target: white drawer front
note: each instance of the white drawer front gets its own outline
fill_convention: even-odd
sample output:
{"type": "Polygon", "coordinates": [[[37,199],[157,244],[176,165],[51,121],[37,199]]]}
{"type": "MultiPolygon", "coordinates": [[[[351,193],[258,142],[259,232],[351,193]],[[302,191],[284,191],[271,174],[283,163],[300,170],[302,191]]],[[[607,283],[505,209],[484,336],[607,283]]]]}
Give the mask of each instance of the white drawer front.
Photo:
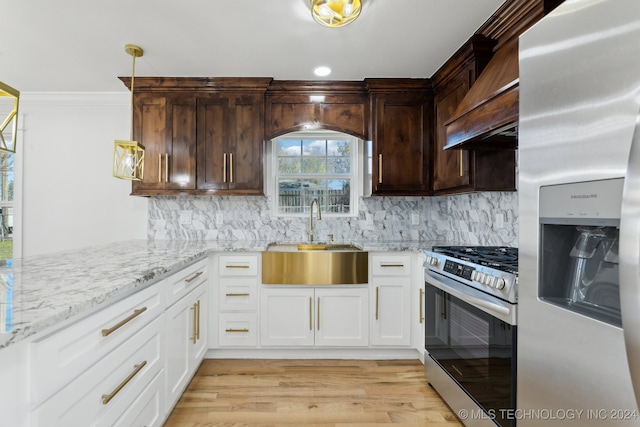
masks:
{"type": "Polygon", "coordinates": [[[232,278],[221,278],[219,285],[219,309],[222,311],[255,311],[257,308],[257,302],[258,282],[256,277],[250,278],[240,277],[232,278]]]}
{"type": "Polygon", "coordinates": [[[165,381],[164,370],[161,370],[141,394],[136,399],[126,411],[113,425],[115,427],[137,427],[141,426],[148,427],[161,427],[166,410],[165,405],[165,381]]]}
{"type": "Polygon", "coordinates": [[[133,337],[124,343],[58,392],[33,411],[31,419],[33,427],[63,427],[112,426],[115,421],[147,387],[150,383],[163,368],[164,362],[162,351],[164,344],[163,320],[162,316],[149,324],[133,337]]]}
{"type": "Polygon", "coordinates": [[[254,254],[250,255],[224,255],[220,256],[218,265],[219,269],[219,276],[258,276],[258,256],[254,254]]]}
{"type": "Polygon", "coordinates": [[[43,401],[69,381],[94,364],[105,355],[121,344],[162,313],[165,309],[164,290],[164,282],[160,282],[97,312],[60,331],[31,343],[31,399],[36,404],[43,401]]]}
{"type": "Polygon", "coordinates": [[[381,254],[379,255],[372,255],[372,275],[395,276],[406,275],[410,275],[411,255],[381,254]]]}
{"type": "Polygon", "coordinates": [[[208,261],[205,259],[185,268],[178,273],[167,278],[168,284],[167,289],[168,293],[167,304],[169,306],[176,302],[200,284],[204,282],[208,279],[208,261]]]}
{"type": "Polygon", "coordinates": [[[239,346],[257,346],[257,313],[219,313],[219,343],[220,347],[239,346]]]}

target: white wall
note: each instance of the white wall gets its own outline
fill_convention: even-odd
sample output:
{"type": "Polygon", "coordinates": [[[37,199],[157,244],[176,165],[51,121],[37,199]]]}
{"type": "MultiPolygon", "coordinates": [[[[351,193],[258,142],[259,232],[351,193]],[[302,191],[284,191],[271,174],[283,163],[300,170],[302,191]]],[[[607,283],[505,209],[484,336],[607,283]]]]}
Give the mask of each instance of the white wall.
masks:
{"type": "Polygon", "coordinates": [[[18,151],[23,150],[22,193],[22,257],[131,239],[147,238],[147,199],[129,196],[132,183],[112,177],[113,140],[130,138],[130,93],[118,93],[21,93],[20,112],[22,117],[23,139],[18,141],[18,151]]]}

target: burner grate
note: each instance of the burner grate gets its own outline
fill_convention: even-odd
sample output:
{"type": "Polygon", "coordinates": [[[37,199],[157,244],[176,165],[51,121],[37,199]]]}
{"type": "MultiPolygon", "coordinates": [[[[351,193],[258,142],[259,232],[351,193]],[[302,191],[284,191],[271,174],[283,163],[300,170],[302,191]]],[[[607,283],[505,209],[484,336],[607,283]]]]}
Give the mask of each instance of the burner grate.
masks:
{"type": "Polygon", "coordinates": [[[502,246],[435,246],[431,249],[435,252],[441,253],[452,258],[463,260],[472,263],[493,268],[510,273],[517,274],[518,268],[518,248],[502,246]]]}

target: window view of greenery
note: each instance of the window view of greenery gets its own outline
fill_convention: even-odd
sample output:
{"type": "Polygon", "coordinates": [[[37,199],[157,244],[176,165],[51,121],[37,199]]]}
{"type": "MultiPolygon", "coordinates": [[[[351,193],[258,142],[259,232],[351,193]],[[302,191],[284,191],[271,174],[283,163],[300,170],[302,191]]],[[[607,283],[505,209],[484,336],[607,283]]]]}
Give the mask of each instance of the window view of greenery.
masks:
{"type": "Polygon", "coordinates": [[[14,154],[10,153],[0,153],[0,262],[13,258],[13,224],[14,168],[14,154]]]}
{"type": "Polygon", "coordinates": [[[349,140],[327,139],[279,139],[276,143],[275,151],[277,160],[276,180],[278,193],[277,200],[279,214],[292,214],[308,212],[309,206],[314,199],[318,199],[322,212],[330,214],[351,214],[352,153],[353,143],[349,140]]]}

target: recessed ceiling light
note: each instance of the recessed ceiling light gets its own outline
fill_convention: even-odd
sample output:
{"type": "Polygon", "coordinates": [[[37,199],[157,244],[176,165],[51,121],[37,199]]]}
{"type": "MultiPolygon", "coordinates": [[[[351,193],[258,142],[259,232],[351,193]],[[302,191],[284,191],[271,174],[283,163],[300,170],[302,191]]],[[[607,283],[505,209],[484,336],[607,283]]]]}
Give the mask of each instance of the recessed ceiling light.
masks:
{"type": "Polygon", "coordinates": [[[329,76],[327,75],[331,74],[331,69],[328,67],[324,66],[320,66],[316,68],[315,67],[314,74],[321,77],[329,76]]]}

